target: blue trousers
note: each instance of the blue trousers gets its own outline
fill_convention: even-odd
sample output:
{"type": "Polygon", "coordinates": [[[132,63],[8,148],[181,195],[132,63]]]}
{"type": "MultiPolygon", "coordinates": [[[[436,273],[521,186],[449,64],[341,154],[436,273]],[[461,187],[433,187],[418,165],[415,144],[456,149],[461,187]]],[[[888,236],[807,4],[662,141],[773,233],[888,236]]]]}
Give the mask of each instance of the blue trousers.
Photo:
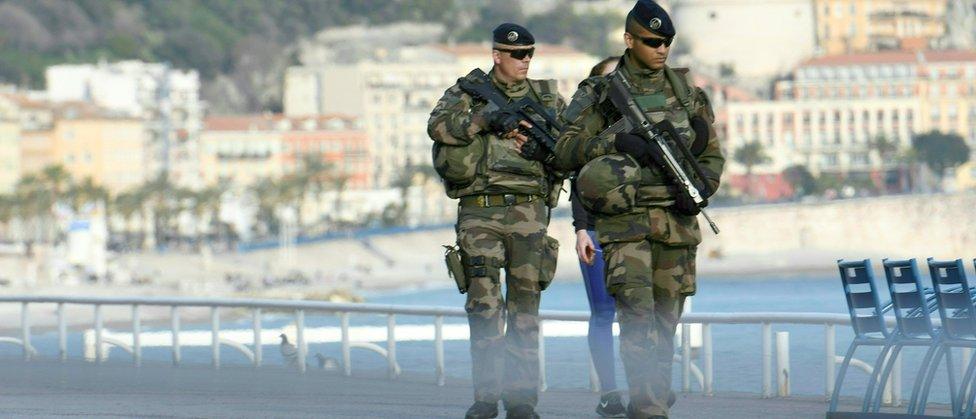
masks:
{"type": "Polygon", "coordinates": [[[580,260],[580,265],[591,313],[588,332],[588,342],[591,355],[600,383],[603,392],[611,391],[617,388],[615,380],[614,347],[612,331],[612,326],[615,315],[615,303],[613,298],[607,293],[605,279],[604,262],[601,248],[594,231],[588,230],[587,232],[595,246],[596,252],[592,266],[580,260]]]}

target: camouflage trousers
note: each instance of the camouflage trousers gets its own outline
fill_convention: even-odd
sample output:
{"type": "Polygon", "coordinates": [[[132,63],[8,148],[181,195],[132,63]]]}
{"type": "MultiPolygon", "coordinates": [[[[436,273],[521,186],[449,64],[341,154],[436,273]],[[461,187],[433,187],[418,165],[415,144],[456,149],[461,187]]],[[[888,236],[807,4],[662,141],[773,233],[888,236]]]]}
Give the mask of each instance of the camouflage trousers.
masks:
{"type": "Polygon", "coordinates": [[[652,240],[603,244],[608,293],[615,299],[620,331],[620,351],[629,387],[631,410],[631,417],[643,418],[654,415],[668,415],[668,400],[672,393],[671,388],[675,330],[681,314],[686,294],[681,290],[694,282],[696,246],[671,246],[652,240]]]}
{"type": "Polygon", "coordinates": [[[507,408],[525,404],[535,406],[538,399],[539,368],[538,347],[538,311],[540,302],[541,250],[545,243],[548,212],[542,199],[505,207],[460,207],[457,227],[458,241],[468,273],[468,288],[465,308],[468,315],[475,400],[493,403],[503,400],[507,408]],[[500,269],[505,269],[506,295],[501,297],[500,269]]]}

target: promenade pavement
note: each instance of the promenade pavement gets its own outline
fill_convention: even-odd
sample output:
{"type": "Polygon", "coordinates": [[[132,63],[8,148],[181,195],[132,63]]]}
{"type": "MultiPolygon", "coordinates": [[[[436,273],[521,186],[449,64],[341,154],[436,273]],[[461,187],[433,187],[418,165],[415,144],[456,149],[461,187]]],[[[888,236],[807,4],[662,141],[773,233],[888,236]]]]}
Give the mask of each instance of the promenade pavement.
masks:
{"type": "MultiPolygon", "coordinates": [[[[443,388],[432,384],[430,376],[408,374],[394,381],[388,380],[379,372],[356,373],[352,378],[312,368],[303,376],[292,370],[272,366],[258,370],[242,366],[226,366],[217,371],[205,365],[186,365],[178,368],[163,364],[146,364],[138,368],[126,363],[115,362],[99,365],[77,361],[62,363],[47,360],[27,362],[0,359],[0,417],[235,417],[412,418],[460,418],[471,402],[471,387],[468,381],[450,379],[443,388]]],[[[762,399],[753,394],[719,394],[710,398],[694,393],[679,395],[672,418],[823,418],[826,405],[820,397],[801,397],[762,399]]],[[[584,389],[570,390],[557,389],[541,394],[538,410],[543,417],[560,418],[595,418],[593,411],[598,396],[584,389]]]]}

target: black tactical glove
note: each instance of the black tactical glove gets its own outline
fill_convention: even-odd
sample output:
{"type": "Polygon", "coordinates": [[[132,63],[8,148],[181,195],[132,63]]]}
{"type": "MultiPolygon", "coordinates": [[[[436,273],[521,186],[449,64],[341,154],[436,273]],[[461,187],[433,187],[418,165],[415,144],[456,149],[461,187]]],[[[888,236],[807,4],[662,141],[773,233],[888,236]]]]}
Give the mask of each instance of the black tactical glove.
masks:
{"type": "Polygon", "coordinates": [[[549,156],[549,154],[545,148],[537,141],[531,138],[523,144],[520,151],[520,155],[524,158],[530,160],[545,162],[549,156]]]}
{"type": "Polygon", "coordinates": [[[701,155],[705,150],[707,146],[709,138],[709,127],[704,118],[696,115],[690,119],[690,125],[695,135],[695,139],[690,148],[692,154],[697,157],[701,155]]]}
{"type": "Polygon", "coordinates": [[[497,134],[502,135],[518,128],[520,119],[517,113],[507,110],[499,110],[491,113],[487,116],[488,128],[497,134]]]}
{"type": "Polygon", "coordinates": [[[646,167],[652,163],[648,142],[641,137],[637,135],[629,133],[617,133],[615,136],[614,145],[615,149],[619,152],[627,154],[634,158],[642,167],[646,167]]]}
{"type": "Polygon", "coordinates": [[[700,207],[694,201],[691,196],[680,190],[676,195],[675,202],[672,207],[676,213],[688,216],[693,216],[697,215],[701,212],[701,208],[707,207],[707,200],[703,201],[700,207]]]}

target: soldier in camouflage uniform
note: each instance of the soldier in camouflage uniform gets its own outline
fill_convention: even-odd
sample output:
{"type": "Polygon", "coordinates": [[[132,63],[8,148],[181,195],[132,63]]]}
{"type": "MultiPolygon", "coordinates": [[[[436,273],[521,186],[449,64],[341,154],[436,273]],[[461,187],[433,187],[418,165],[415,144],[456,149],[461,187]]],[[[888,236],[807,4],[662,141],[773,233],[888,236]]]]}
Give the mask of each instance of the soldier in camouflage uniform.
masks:
{"type": "MultiPolygon", "coordinates": [[[[603,131],[621,117],[606,96],[606,77],[593,77],[582,82],[562,117],[566,127],[557,143],[555,164],[562,170],[579,170],[577,189],[584,205],[594,214],[597,237],[604,250],[607,291],[614,297],[620,325],[620,350],[629,386],[630,402],[627,415],[634,418],[666,418],[673,399],[671,381],[674,335],[685,297],[695,293],[695,255],[701,236],[696,216],[699,207],[685,194],[679,193],[652,158],[653,149],[642,137],[629,133],[608,134],[603,131]]],[[[651,122],[670,121],[702,167],[710,191],[717,189],[725,160],[712,125],[714,116],[704,92],[691,86],[683,71],[669,68],[665,62],[675,31],[668,14],[652,0],[640,0],[628,15],[624,37],[628,48],[617,68],[636,90],[630,92],[651,122]]]]}
{"type": "MultiPolygon", "coordinates": [[[[427,127],[433,142],[434,166],[442,178],[448,196],[459,199],[459,212],[456,228],[467,284],[467,309],[469,325],[475,402],[466,414],[467,419],[496,417],[498,400],[503,400],[509,418],[538,418],[534,410],[538,397],[538,312],[541,291],[552,280],[558,243],[546,235],[550,206],[554,205],[562,182],[542,162],[523,157],[520,150],[528,138],[517,129],[500,134],[497,128],[502,112],[486,110],[486,104],[461,90],[458,83],[447,90],[432,112],[427,127]],[[504,272],[507,291],[503,299],[499,272],[504,272]]],[[[495,64],[489,75],[494,87],[512,101],[528,96],[545,106],[553,115],[559,115],[566,106],[556,89],[555,80],[527,80],[527,72],[534,50],[532,35],[523,27],[513,24],[502,24],[494,30],[493,60],[495,64]]]]}

